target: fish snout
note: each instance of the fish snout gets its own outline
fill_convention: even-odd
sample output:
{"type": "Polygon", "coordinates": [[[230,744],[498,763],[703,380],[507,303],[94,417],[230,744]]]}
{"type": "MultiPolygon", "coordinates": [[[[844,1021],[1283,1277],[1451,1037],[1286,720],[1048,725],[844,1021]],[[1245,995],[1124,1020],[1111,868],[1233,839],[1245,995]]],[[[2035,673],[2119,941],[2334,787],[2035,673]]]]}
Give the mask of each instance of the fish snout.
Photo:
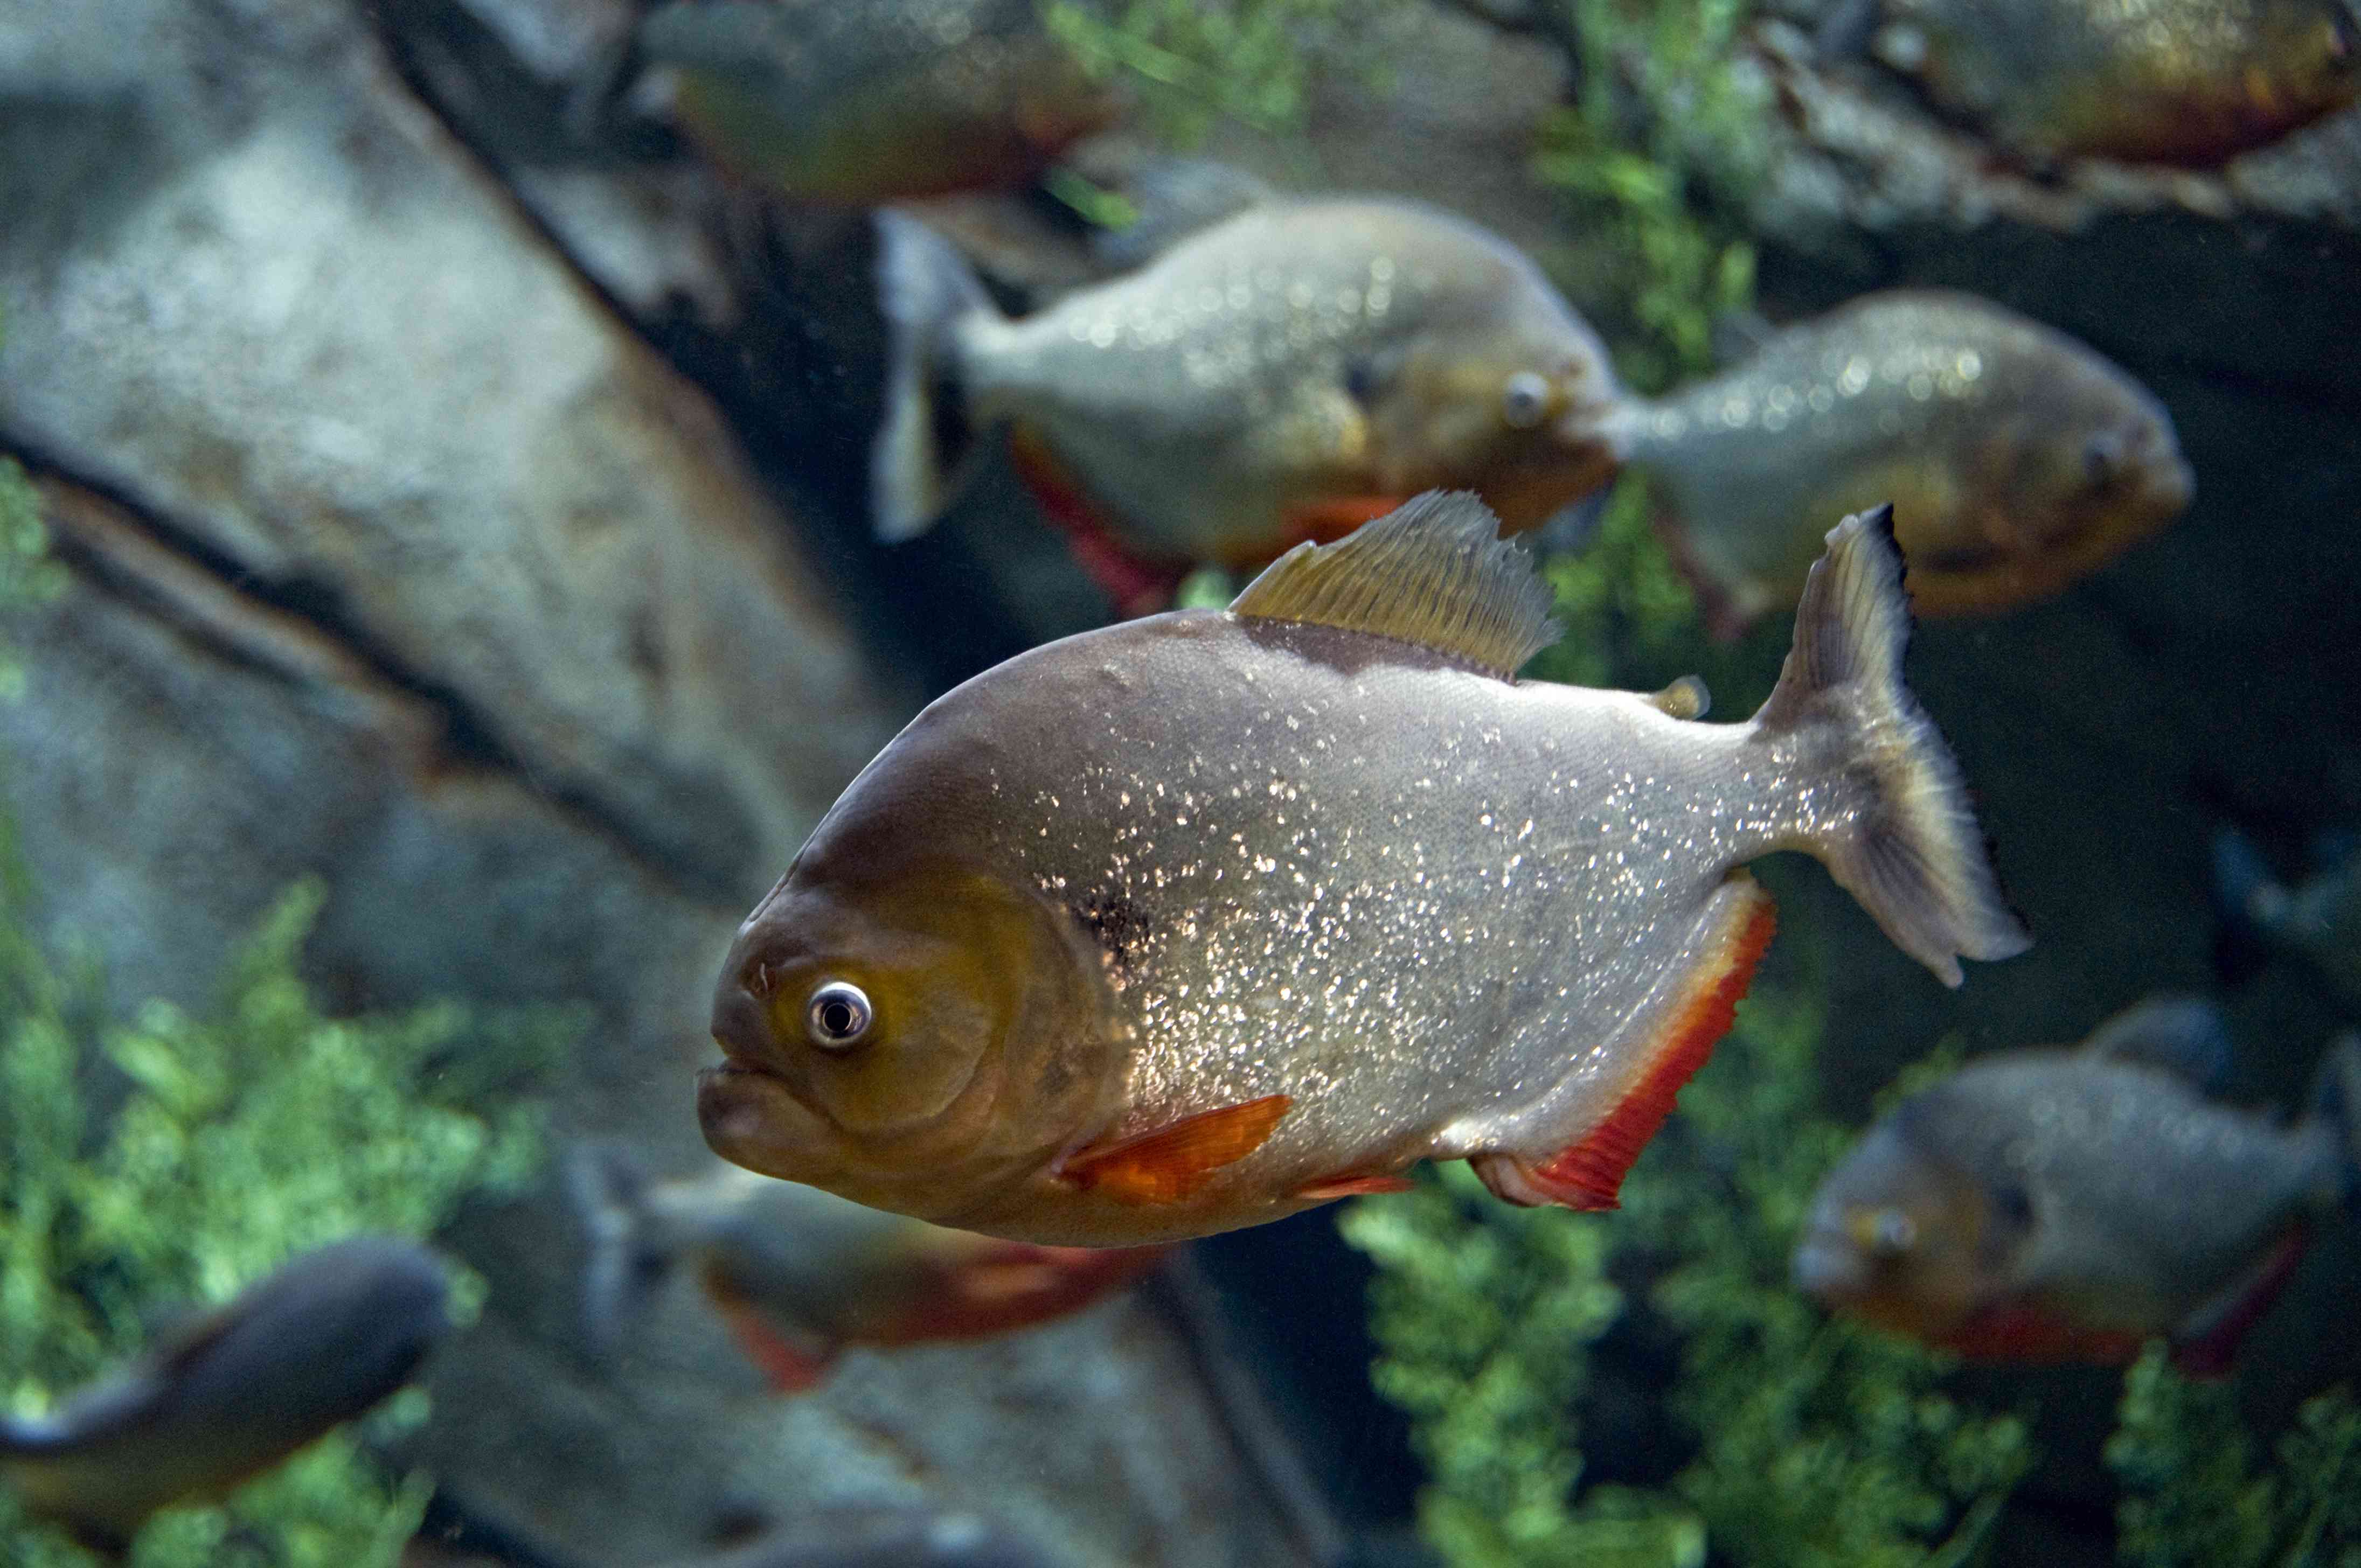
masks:
{"type": "Polygon", "coordinates": [[[781,1051],[771,1005],[774,967],[760,955],[734,953],[717,981],[709,1027],[714,1040],[732,1061],[750,1064],[776,1064],[781,1051]]]}
{"type": "Polygon", "coordinates": [[[1872,1278],[1869,1261],[1843,1232],[1816,1227],[1800,1242],[1792,1259],[1791,1275],[1795,1288],[1828,1306],[1859,1298],[1869,1290],[1872,1278]]]}

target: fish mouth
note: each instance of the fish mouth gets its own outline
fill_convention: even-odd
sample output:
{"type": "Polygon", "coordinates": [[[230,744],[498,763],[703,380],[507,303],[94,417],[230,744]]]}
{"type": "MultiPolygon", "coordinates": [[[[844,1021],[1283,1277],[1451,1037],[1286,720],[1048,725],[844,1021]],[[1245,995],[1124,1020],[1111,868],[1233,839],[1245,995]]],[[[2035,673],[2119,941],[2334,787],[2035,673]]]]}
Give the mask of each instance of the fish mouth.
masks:
{"type": "Polygon", "coordinates": [[[791,1180],[812,1181],[829,1173],[838,1164],[829,1155],[842,1135],[772,1069],[731,1057],[721,1064],[702,1069],[697,1076],[697,1108],[698,1123],[710,1149],[724,1159],[761,1174],[791,1180]]]}
{"type": "Polygon", "coordinates": [[[1871,1288],[1870,1272],[1857,1248],[1841,1234],[1817,1229],[1806,1234],[1795,1250],[1790,1272],[1796,1289],[1826,1304],[1833,1305],[1858,1299],[1871,1288]]]}

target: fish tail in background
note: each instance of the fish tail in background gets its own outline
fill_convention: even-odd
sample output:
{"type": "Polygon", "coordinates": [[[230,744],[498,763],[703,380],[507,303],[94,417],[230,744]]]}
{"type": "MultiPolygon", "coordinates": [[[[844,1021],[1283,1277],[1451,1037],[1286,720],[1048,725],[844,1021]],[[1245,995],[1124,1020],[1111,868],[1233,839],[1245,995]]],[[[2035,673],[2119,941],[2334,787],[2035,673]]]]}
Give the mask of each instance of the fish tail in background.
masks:
{"type": "Polygon", "coordinates": [[[879,539],[895,543],[925,532],[954,496],[974,441],[948,352],[956,325],[971,313],[994,308],[978,278],[951,246],[922,223],[896,213],[883,210],[875,215],[880,302],[888,334],[884,420],[871,458],[871,491],[874,531],[879,539]]]}
{"type": "Polygon", "coordinates": [[[2340,1169],[2344,1202],[2347,1216],[2361,1224],[2361,1034],[2348,1033],[2332,1043],[2318,1069],[2313,1092],[2313,1113],[2334,1131],[2341,1155],[2340,1169]]]}
{"type": "Polygon", "coordinates": [[[647,1224],[647,1174],[622,1150],[581,1145],[570,1154],[565,1175],[567,1200],[582,1223],[587,1247],[578,1307],[578,1325],[586,1348],[600,1358],[612,1354],[625,1327],[641,1310],[675,1260],[667,1251],[654,1245],[647,1224]]]}
{"type": "Polygon", "coordinates": [[[1787,844],[1819,857],[1897,945],[1952,987],[1962,980],[1958,959],[2001,959],[2026,949],[2030,936],[2002,894],[1960,773],[1940,734],[1902,682],[1902,661],[1911,625],[1889,506],[1849,517],[1828,535],[1828,550],[1813,566],[1798,608],[1792,647],[1773,691],[1752,722],[1766,740],[1800,740],[1803,764],[1835,785],[1833,803],[1812,812],[1787,844]]]}
{"type": "Polygon", "coordinates": [[[2213,868],[2216,893],[2231,919],[2251,932],[2272,932],[2285,921],[2289,901],[2289,891],[2277,881],[2258,850],[2235,828],[2224,828],[2217,835],[2213,847],[2213,868]]]}

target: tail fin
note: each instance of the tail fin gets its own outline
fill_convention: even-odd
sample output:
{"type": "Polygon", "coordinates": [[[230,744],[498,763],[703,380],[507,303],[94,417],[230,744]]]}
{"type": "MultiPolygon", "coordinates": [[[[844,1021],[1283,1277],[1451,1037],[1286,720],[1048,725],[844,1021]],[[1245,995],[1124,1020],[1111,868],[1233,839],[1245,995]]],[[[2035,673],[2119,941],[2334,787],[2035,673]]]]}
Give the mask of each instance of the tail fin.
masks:
{"type": "Polygon", "coordinates": [[[2317,1069],[2312,1100],[2313,1114],[2335,1132],[2341,1157],[2342,1194],[2348,1212],[2361,1223],[2361,1033],[2348,1033],[2332,1043],[2317,1069]]]}
{"type": "Polygon", "coordinates": [[[951,331],[960,320],[976,311],[993,309],[982,285],[957,251],[925,225],[895,212],[876,214],[878,285],[888,335],[884,415],[870,462],[873,529],[882,541],[899,543],[924,532],[955,496],[974,442],[945,351],[951,331]]]}
{"type": "Polygon", "coordinates": [[[2251,932],[2275,933],[2287,922],[2290,896],[2288,889],[2277,881],[2258,849],[2234,828],[2225,828],[2216,836],[2211,855],[2217,895],[2233,921],[2251,932]]]}
{"type": "Polygon", "coordinates": [[[1794,641],[1775,688],[1753,721],[1764,736],[1806,736],[1806,758],[1838,782],[1835,798],[1806,825],[1795,844],[1823,860],[1895,944],[1952,987],[1961,982],[1959,957],[1994,960],[2026,950],[2030,936],[2002,894],[1958,768],[1939,733],[1902,682],[1901,666],[1911,622],[1903,587],[1903,559],[1893,535],[1890,506],[1849,517],[1827,536],[1827,551],[1811,569],[1796,614],[1794,641]]]}
{"type": "Polygon", "coordinates": [[[675,1261],[669,1251],[656,1245],[646,1223],[647,1174],[623,1150],[583,1145],[574,1149],[564,1173],[568,1201],[583,1225],[588,1246],[578,1304],[578,1322],[584,1344],[597,1356],[609,1356],[620,1341],[624,1326],[641,1311],[675,1261]]]}

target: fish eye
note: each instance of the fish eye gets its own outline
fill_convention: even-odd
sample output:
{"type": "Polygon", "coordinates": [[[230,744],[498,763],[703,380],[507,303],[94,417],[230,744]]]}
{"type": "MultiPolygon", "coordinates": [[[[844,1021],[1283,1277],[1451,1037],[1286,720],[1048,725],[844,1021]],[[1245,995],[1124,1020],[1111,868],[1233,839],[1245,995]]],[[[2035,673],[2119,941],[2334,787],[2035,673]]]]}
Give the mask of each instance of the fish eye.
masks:
{"type": "Polygon", "coordinates": [[[1502,390],[1502,419],[1513,429],[1528,429],[1540,422],[1547,409],[1551,394],[1550,383],[1543,375],[1529,370],[1516,372],[1507,378],[1502,390]]]}
{"type": "Polygon", "coordinates": [[[840,1051],[851,1047],[866,1035],[873,1020],[873,1007],[863,991],[845,981],[831,981],[818,988],[811,995],[807,1013],[812,1042],[825,1050],[840,1051]]]}
{"type": "Polygon", "coordinates": [[[2086,479],[2094,487],[2106,484],[2117,474],[2124,459],[2124,444],[2120,437],[2111,433],[2094,436],[2086,444],[2083,454],[2083,464],[2086,479]]]}

